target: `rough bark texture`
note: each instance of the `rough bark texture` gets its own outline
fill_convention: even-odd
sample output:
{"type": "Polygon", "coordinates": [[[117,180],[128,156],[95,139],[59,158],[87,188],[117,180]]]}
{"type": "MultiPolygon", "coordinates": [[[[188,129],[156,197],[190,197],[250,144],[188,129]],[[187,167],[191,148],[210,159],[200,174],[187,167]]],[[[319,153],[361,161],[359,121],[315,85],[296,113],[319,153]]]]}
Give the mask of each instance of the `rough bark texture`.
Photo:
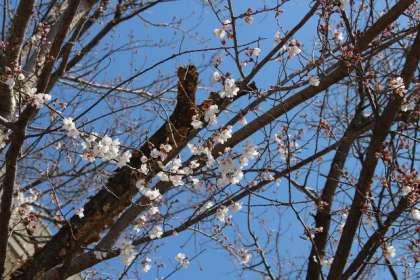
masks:
{"type": "MultiPolygon", "coordinates": [[[[38,278],[48,269],[62,262],[67,255],[80,251],[80,247],[99,240],[99,233],[106,227],[112,224],[114,218],[130,205],[133,195],[137,192],[136,183],[140,175],[130,167],[126,167],[119,170],[108,180],[107,187],[98,192],[84,207],[85,218],[74,216],[70,221],[71,227],[66,225],[40,250],[18,270],[14,273],[12,279],[31,279],[35,274],[38,278]]],[[[179,77],[177,104],[169,120],[140,148],[139,152],[134,153],[130,163],[132,167],[139,168],[141,155],[149,156],[152,147],[158,147],[165,142],[171,144],[174,148],[168,156],[167,160],[173,158],[185,146],[188,134],[192,129],[190,125],[191,118],[195,113],[195,95],[198,82],[198,73],[194,65],[178,68],[178,79],[179,77]]],[[[156,174],[158,165],[153,163],[150,173],[156,174]]]]}

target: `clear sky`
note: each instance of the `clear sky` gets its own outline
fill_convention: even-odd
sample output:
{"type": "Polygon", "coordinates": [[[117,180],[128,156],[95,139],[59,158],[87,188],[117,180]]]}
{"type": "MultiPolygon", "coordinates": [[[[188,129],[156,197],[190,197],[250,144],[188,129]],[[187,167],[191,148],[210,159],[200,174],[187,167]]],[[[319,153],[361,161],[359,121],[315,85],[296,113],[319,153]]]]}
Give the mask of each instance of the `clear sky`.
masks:
{"type": "MultiPolygon", "coordinates": [[[[171,42],[169,46],[161,47],[156,46],[140,47],[136,53],[122,52],[111,56],[110,67],[98,78],[106,80],[119,77],[124,80],[139,68],[145,68],[164,58],[181,51],[205,48],[220,47],[220,42],[212,33],[214,28],[220,27],[220,23],[207,6],[203,4],[204,0],[180,0],[159,5],[141,15],[147,21],[160,24],[182,20],[179,30],[162,27],[153,27],[138,19],[132,20],[116,29],[111,38],[104,41],[102,46],[109,44],[116,46],[128,39],[139,40],[140,44],[154,42],[161,40],[171,42]],[[184,30],[188,30],[188,34],[181,36],[184,30]]],[[[219,279],[239,279],[241,264],[216,243],[198,233],[186,231],[176,236],[153,242],[153,246],[159,245],[158,250],[153,250],[148,255],[153,261],[152,270],[147,273],[141,272],[141,264],[134,265],[133,271],[140,270],[141,279],[155,279],[157,275],[157,263],[162,263],[163,267],[159,269],[159,276],[163,277],[169,274],[176,267],[175,255],[179,252],[185,252],[191,259],[195,254],[200,254],[187,269],[181,269],[169,278],[175,280],[198,279],[202,280],[219,279]]],[[[279,231],[278,249],[282,258],[288,257],[292,261],[305,266],[305,259],[309,251],[310,242],[302,238],[303,232],[292,212],[283,207],[275,211],[271,207],[268,212],[262,207],[256,207],[254,215],[259,218],[259,224],[254,224],[254,232],[263,237],[260,242],[264,242],[268,232],[274,235],[279,231]]],[[[254,23],[250,25],[240,21],[238,27],[238,39],[243,44],[263,37],[260,46],[263,56],[274,46],[273,36],[279,28],[283,34],[296,24],[309,9],[307,0],[294,0],[284,5],[284,12],[276,19],[273,13],[254,17],[254,23]]],[[[154,80],[159,72],[174,73],[178,66],[190,62],[199,65],[207,64],[215,54],[224,55],[220,50],[214,52],[187,54],[160,65],[150,72],[138,78],[130,85],[134,87],[144,85],[154,80]]],[[[307,23],[294,37],[303,43],[304,54],[310,56],[317,41],[316,18],[307,23]]],[[[279,65],[271,62],[255,79],[258,87],[264,89],[276,83],[279,65]]],[[[271,6],[280,1],[244,0],[233,0],[235,14],[245,12],[248,7],[255,9],[266,5],[271,6]]],[[[120,257],[96,267],[104,276],[108,274],[110,279],[116,279],[123,267],[120,257]]],[[[287,199],[287,184],[280,182],[280,185],[272,184],[259,194],[281,200],[287,199]]],[[[238,228],[246,232],[246,212],[234,214],[234,225],[225,231],[230,238],[237,238],[238,228]]],[[[221,88],[210,84],[212,71],[211,67],[200,75],[202,89],[200,90],[198,98],[203,100],[208,94],[207,88],[211,86],[213,91],[221,88]]],[[[230,58],[226,57],[221,67],[224,72],[231,72],[235,78],[240,79],[230,58]]],[[[100,104],[87,118],[95,116],[108,108],[105,104],[100,104]]],[[[260,279],[259,275],[252,273],[243,274],[243,279],[260,279]]],[[[276,262],[276,252],[270,252],[268,258],[274,266],[276,262]]],[[[290,72],[299,67],[298,61],[293,61],[289,64],[290,72]]],[[[262,140],[262,134],[257,134],[249,139],[256,143],[262,140]]],[[[98,129],[106,130],[106,121],[95,124],[98,129]]],[[[247,105],[247,100],[241,100],[235,106],[247,105]]],[[[294,193],[295,200],[305,198],[298,193],[294,193]]],[[[159,127],[161,122],[157,120],[151,127],[159,127]]],[[[298,274],[290,275],[290,279],[299,279],[298,274]]],[[[319,182],[315,180],[308,185],[318,186],[319,182]]],[[[314,209],[300,209],[305,214],[314,209]]],[[[288,267],[292,263],[282,263],[282,267],[288,267]]],[[[329,158],[327,155],[324,159],[327,167],[329,158]]],[[[220,18],[227,19],[226,14],[222,13],[220,18]]],[[[145,117],[151,117],[150,113],[144,112],[145,117]]],[[[313,224],[309,218],[305,222],[313,224]]],[[[262,201],[255,200],[251,203],[257,203],[262,201]]],[[[131,276],[127,279],[136,279],[131,276]]]]}

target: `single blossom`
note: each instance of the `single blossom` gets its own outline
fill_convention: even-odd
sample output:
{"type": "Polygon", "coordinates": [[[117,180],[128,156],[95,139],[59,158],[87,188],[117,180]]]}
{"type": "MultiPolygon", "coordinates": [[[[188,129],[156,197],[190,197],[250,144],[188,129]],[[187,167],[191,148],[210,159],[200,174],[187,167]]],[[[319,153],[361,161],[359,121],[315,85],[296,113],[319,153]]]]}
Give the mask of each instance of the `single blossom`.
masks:
{"type": "Polygon", "coordinates": [[[274,40],[276,43],[280,43],[281,41],[282,40],[280,31],[276,31],[274,35],[274,40]]]}
{"type": "Polygon", "coordinates": [[[126,166],[129,161],[130,161],[131,157],[131,152],[127,150],[128,151],[126,151],[122,154],[119,156],[117,166],[121,168],[121,167],[126,166]]]}
{"type": "Polygon", "coordinates": [[[215,83],[220,82],[222,79],[222,75],[219,73],[221,72],[215,71],[212,76],[212,82],[215,83]]]}
{"type": "Polygon", "coordinates": [[[387,259],[391,259],[391,258],[395,257],[396,253],[396,249],[391,245],[386,245],[383,251],[384,255],[387,259]]]}
{"type": "Polygon", "coordinates": [[[309,83],[310,85],[315,87],[319,86],[320,82],[320,80],[318,76],[312,76],[311,78],[310,76],[309,83]]]}
{"type": "Polygon", "coordinates": [[[224,39],[226,35],[226,31],[222,28],[217,28],[213,30],[213,34],[218,38],[221,40],[225,40],[224,39]]]}
{"type": "Polygon", "coordinates": [[[237,201],[238,202],[234,202],[231,206],[231,210],[234,212],[237,212],[241,210],[242,209],[242,205],[241,202],[237,201]]]}
{"type": "Polygon", "coordinates": [[[72,118],[68,117],[70,118],[64,118],[63,121],[63,129],[67,132],[67,136],[71,138],[76,138],[79,134],[79,132],[75,125],[75,124],[72,118]]]}
{"type": "Polygon", "coordinates": [[[175,256],[175,260],[184,268],[188,267],[190,263],[187,257],[184,253],[179,253],[175,256]]]}
{"type": "Polygon", "coordinates": [[[342,32],[338,31],[337,30],[334,34],[334,37],[337,44],[342,42],[344,41],[344,37],[342,32]]]}
{"type": "Polygon", "coordinates": [[[241,262],[241,264],[246,265],[248,264],[251,259],[252,255],[248,250],[244,249],[239,249],[238,252],[239,257],[241,262]]]}
{"type": "Polygon", "coordinates": [[[411,213],[414,219],[418,221],[420,221],[420,209],[416,208],[413,208],[411,211],[411,213]]]}
{"type": "Polygon", "coordinates": [[[293,57],[299,55],[301,52],[300,45],[295,39],[291,40],[289,44],[288,51],[289,57],[293,57]]]}
{"type": "Polygon", "coordinates": [[[225,206],[222,206],[218,208],[216,212],[216,218],[221,222],[225,222],[225,220],[226,220],[229,209],[225,206]]]}
{"type": "Polygon", "coordinates": [[[166,153],[168,153],[172,150],[172,146],[169,144],[161,144],[160,146],[160,150],[166,153]]]}
{"type": "Polygon", "coordinates": [[[142,265],[142,270],[145,272],[147,272],[151,270],[152,264],[152,260],[148,257],[147,257],[143,260],[142,265]]]}
{"type": "Polygon", "coordinates": [[[260,55],[261,51],[261,49],[259,48],[251,48],[248,50],[248,54],[251,56],[255,56],[258,57],[260,55]]]}
{"type": "Polygon", "coordinates": [[[84,208],[82,207],[78,209],[77,209],[75,213],[79,218],[83,218],[84,216],[84,208]]]}
{"type": "Polygon", "coordinates": [[[199,129],[203,127],[203,122],[200,121],[200,116],[198,115],[194,115],[192,118],[191,126],[195,129],[199,129]]]}
{"type": "Polygon", "coordinates": [[[239,88],[237,87],[234,79],[229,77],[230,78],[226,78],[224,82],[224,88],[219,94],[221,98],[232,98],[236,96],[239,91],[239,88]]]}
{"type": "Polygon", "coordinates": [[[231,138],[232,136],[232,126],[228,126],[228,127],[215,135],[213,140],[217,143],[223,144],[227,142],[227,140],[231,138]]]}
{"type": "Polygon", "coordinates": [[[212,124],[216,124],[217,122],[217,114],[219,111],[218,106],[216,105],[212,105],[208,107],[208,108],[205,112],[204,119],[207,123],[212,124]]]}

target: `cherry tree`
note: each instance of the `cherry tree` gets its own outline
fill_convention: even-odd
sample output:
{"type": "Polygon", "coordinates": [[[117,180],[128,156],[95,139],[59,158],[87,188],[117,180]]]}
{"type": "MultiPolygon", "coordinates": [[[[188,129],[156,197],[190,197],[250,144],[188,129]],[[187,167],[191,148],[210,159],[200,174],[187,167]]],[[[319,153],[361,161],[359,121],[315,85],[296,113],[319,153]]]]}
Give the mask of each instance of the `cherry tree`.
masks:
{"type": "Polygon", "coordinates": [[[235,277],[247,279],[284,279],[415,279],[420,259],[419,153],[420,59],[420,6],[416,0],[351,0],[275,1],[191,0],[5,0],[2,4],[2,27],[0,53],[0,144],[1,159],[0,212],[0,274],[7,279],[63,279],[81,273],[90,279],[168,279],[194,267],[214,247],[232,260],[235,277]],[[9,268],[5,266],[10,238],[16,235],[33,244],[36,253],[9,268]],[[38,236],[36,228],[41,226],[49,230],[50,237],[38,236]],[[181,250],[166,250],[175,243],[181,250]]]}

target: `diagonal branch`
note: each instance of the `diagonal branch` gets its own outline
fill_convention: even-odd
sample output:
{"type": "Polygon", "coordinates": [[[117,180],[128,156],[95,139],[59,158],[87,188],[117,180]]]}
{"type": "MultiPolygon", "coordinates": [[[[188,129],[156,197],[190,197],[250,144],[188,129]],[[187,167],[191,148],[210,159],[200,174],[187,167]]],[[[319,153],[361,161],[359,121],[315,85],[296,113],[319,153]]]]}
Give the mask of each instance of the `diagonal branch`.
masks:
{"type": "Polygon", "coordinates": [[[321,272],[320,267],[320,263],[325,255],[325,248],[327,243],[331,219],[331,209],[336,189],[339,183],[345,163],[353,142],[357,136],[357,124],[360,120],[360,112],[357,112],[356,115],[348,127],[344,134],[343,141],[341,141],[337,148],[335,155],[332,161],[329,173],[321,196],[321,200],[315,218],[315,228],[322,228],[323,230],[316,233],[310,254],[308,259],[307,280],[318,280],[321,272]],[[319,256],[320,260],[315,257],[319,256]]]}
{"type": "MultiPolygon", "coordinates": [[[[370,189],[372,183],[372,179],[378,162],[378,154],[383,150],[383,143],[389,132],[392,124],[405,98],[398,94],[394,94],[375,125],[371,139],[358,181],[355,187],[356,191],[353,200],[335,255],[327,280],[340,279],[341,275],[346,263],[351,250],[352,242],[362,215],[362,207],[366,201],[367,195],[370,189]]],[[[402,71],[401,76],[404,81],[405,87],[408,88],[420,59],[420,54],[418,50],[420,47],[420,26],[419,24],[416,38],[406,58],[406,63],[402,71]]]]}
{"type": "Polygon", "coordinates": [[[392,212],[387,215],[387,218],[383,225],[371,236],[365,244],[352,262],[343,274],[341,279],[346,279],[350,278],[352,274],[356,272],[369,257],[373,255],[380,246],[382,240],[388,230],[392,225],[409,206],[410,205],[409,200],[407,196],[404,196],[399,202],[396,208],[392,212]]]}
{"type": "MultiPolygon", "coordinates": [[[[99,233],[113,222],[113,218],[123,211],[131,202],[131,198],[138,191],[135,185],[139,175],[135,169],[140,167],[142,155],[149,155],[153,147],[158,147],[162,144],[169,142],[174,148],[168,155],[166,161],[168,161],[179,153],[181,149],[185,146],[191,132],[190,121],[195,112],[195,97],[198,81],[198,74],[194,65],[178,68],[178,75],[179,79],[177,104],[169,120],[141,147],[140,151],[134,153],[130,163],[131,167],[126,167],[119,170],[108,180],[107,187],[98,192],[84,207],[85,218],[74,217],[70,220],[71,228],[67,225],[60,230],[40,251],[36,252],[33,258],[27,262],[13,275],[12,279],[32,279],[31,277],[62,262],[65,255],[99,239],[99,233]]],[[[159,167],[156,161],[150,164],[150,174],[157,174],[159,167]]]]}

